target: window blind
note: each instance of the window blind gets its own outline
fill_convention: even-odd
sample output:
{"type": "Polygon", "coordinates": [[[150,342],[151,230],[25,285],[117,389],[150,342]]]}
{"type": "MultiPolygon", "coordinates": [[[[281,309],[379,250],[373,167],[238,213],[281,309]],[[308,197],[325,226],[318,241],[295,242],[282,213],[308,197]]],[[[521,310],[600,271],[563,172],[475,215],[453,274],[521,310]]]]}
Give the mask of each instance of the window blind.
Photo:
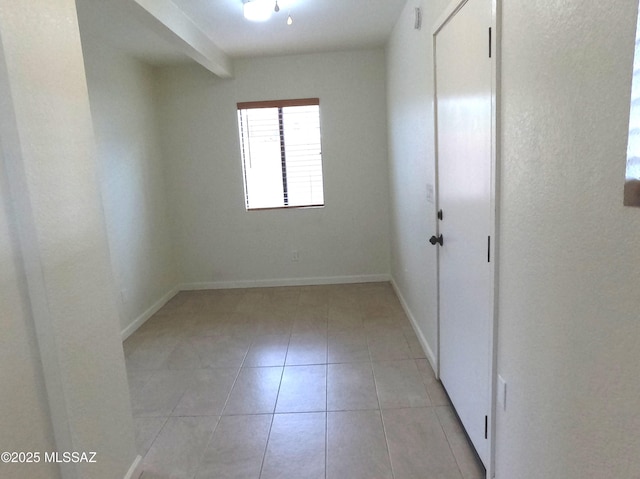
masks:
{"type": "Polygon", "coordinates": [[[324,206],[319,99],[274,101],[242,103],[238,103],[238,119],[245,192],[245,204],[247,209],[284,208],[289,207],[324,206]]]}
{"type": "Polygon", "coordinates": [[[627,163],[626,180],[640,180],[640,18],[639,16],[636,34],[631,99],[627,154],[627,163]]]}

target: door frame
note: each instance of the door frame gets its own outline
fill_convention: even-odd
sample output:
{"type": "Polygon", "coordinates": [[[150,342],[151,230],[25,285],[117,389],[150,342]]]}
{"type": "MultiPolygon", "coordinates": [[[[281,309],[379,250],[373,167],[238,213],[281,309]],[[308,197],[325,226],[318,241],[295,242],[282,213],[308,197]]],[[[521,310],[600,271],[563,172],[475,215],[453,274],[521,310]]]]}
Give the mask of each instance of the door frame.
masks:
{"type": "MultiPolygon", "coordinates": [[[[490,374],[490,399],[488,425],[489,459],[486,469],[486,479],[495,477],[497,390],[498,304],[498,295],[499,211],[499,195],[500,115],[500,86],[501,40],[501,0],[488,0],[491,6],[490,28],[492,32],[490,46],[493,60],[491,64],[492,77],[491,84],[491,127],[491,175],[490,202],[491,206],[490,229],[491,238],[490,253],[493,260],[491,264],[492,318],[490,325],[490,349],[491,353],[490,374]]],[[[435,169],[435,183],[436,195],[434,218],[439,210],[439,156],[438,133],[436,36],[442,29],[469,0],[452,0],[447,6],[432,27],[433,105],[435,169]]],[[[440,378],[440,350],[441,346],[440,335],[440,255],[438,250],[436,265],[438,279],[437,294],[437,332],[438,340],[436,377],[440,378]]],[[[436,219],[436,235],[440,235],[440,225],[436,219]]]]}

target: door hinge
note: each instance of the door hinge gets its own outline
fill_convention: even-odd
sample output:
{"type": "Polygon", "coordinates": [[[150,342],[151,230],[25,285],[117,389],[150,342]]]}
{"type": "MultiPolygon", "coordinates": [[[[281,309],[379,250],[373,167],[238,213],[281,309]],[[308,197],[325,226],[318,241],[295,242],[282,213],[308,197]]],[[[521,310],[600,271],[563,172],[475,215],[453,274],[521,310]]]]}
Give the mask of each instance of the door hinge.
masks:
{"type": "Polygon", "coordinates": [[[491,262],[491,238],[492,237],[488,236],[488,240],[487,257],[487,261],[490,262],[491,262]]]}
{"type": "Polygon", "coordinates": [[[437,218],[440,220],[444,219],[443,218],[443,211],[444,210],[440,209],[437,214],[437,218]]]}
{"type": "Polygon", "coordinates": [[[492,58],[492,29],[493,28],[489,27],[489,58],[492,58]]]}
{"type": "Polygon", "coordinates": [[[484,432],[485,439],[488,439],[488,416],[485,415],[485,434],[484,432]]]}

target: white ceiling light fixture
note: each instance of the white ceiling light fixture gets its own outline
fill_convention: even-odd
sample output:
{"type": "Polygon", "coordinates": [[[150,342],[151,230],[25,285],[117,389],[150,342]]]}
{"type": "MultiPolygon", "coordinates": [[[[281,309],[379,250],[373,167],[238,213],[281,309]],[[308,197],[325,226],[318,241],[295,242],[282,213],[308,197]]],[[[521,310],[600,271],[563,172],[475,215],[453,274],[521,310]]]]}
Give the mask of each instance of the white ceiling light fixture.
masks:
{"type": "Polygon", "coordinates": [[[273,4],[273,0],[246,0],[243,4],[243,14],[246,20],[257,22],[263,22],[269,20],[274,9],[273,4]]]}
{"type": "MultiPolygon", "coordinates": [[[[281,4],[284,4],[285,8],[291,5],[294,1],[290,0],[265,0],[243,0],[243,14],[246,20],[257,22],[264,22],[270,19],[273,12],[278,13],[281,9],[281,4]]],[[[289,10],[287,21],[287,25],[291,25],[293,21],[289,10]]]]}

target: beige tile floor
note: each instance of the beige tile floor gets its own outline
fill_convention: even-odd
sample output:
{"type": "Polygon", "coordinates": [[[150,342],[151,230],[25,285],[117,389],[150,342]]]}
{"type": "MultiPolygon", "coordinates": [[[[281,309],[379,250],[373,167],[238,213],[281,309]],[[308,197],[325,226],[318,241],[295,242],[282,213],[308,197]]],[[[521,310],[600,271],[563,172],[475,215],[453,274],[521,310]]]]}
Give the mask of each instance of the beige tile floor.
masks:
{"type": "Polygon", "coordinates": [[[386,283],[181,292],[124,343],[135,423],[137,447],[144,458],[143,479],[259,479],[479,479],[485,476],[444,393],[390,285],[386,283]]]}

